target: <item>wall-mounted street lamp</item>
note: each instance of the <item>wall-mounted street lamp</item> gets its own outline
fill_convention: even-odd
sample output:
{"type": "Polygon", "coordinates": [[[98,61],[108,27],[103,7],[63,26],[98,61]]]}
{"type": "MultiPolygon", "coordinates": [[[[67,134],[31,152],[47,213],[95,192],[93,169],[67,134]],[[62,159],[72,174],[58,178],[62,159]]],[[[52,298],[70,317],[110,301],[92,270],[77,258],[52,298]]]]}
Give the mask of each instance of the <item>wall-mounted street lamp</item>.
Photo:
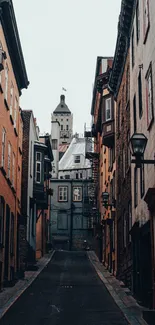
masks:
{"type": "Polygon", "coordinates": [[[132,156],[133,156],[136,158],[131,160],[131,163],[135,163],[137,168],[140,168],[142,164],[154,164],[155,166],[155,159],[153,160],[145,160],[143,159],[148,139],[147,138],[144,134],[140,133],[134,133],[130,139],[130,149],[132,156]]]}
{"type": "Polygon", "coordinates": [[[107,192],[102,192],[102,201],[103,205],[105,208],[110,207],[114,207],[115,209],[116,203],[115,199],[112,200],[112,203],[109,204],[109,193],[107,192]]]}

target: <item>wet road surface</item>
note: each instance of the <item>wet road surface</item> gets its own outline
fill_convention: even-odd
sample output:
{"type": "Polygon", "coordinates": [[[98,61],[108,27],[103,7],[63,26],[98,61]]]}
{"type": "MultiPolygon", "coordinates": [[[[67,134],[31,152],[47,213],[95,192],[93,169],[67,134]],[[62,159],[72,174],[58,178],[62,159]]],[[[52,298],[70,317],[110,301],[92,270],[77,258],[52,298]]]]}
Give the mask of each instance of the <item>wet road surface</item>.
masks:
{"type": "Polygon", "coordinates": [[[38,277],[9,310],[0,321],[0,325],[128,325],[120,310],[117,306],[104,285],[99,278],[90,262],[85,252],[69,252],[57,251],[52,260],[44,270],[43,270],[38,277]]]}

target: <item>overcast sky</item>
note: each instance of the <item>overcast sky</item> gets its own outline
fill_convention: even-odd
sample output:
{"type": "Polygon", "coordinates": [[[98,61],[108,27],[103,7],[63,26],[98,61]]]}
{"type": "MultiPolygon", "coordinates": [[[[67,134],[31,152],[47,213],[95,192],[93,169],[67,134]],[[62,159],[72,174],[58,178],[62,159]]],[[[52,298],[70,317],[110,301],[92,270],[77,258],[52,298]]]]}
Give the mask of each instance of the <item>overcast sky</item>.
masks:
{"type": "Polygon", "coordinates": [[[97,56],[113,56],[116,43],[118,16],[119,18],[121,0],[48,0],[44,1],[38,0],[13,0],[16,17],[25,60],[28,76],[30,83],[28,90],[24,90],[21,100],[21,105],[23,109],[32,109],[42,133],[51,131],[51,114],[60,101],[60,96],[63,87],[67,89],[66,96],[66,102],[73,114],[74,118],[74,132],[83,133],[85,121],[89,127],[91,119],[90,113],[92,96],[92,86],[94,79],[97,56]]]}

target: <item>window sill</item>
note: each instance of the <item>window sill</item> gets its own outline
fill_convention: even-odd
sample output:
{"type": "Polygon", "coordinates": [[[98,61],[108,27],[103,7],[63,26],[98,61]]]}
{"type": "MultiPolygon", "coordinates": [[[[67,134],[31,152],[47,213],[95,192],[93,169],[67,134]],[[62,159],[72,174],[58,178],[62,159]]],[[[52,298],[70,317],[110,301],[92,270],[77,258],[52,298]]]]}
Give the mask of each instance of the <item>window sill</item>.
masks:
{"type": "Polygon", "coordinates": [[[12,115],[10,115],[10,119],[13,126],[14,124],[14,123],[12,115]]]}
{"type": "Polygon", "coordinates": [[[18,133],[17,132],[16,127],[14,127],[14,132],[17,137],[18,137],[18,133]]]}
{"type": "Polygon", "coordinates": [[[9,110],[9,106],[7,101],[4,97],[4,103],[7,109],[8,110],[9,110]]]}

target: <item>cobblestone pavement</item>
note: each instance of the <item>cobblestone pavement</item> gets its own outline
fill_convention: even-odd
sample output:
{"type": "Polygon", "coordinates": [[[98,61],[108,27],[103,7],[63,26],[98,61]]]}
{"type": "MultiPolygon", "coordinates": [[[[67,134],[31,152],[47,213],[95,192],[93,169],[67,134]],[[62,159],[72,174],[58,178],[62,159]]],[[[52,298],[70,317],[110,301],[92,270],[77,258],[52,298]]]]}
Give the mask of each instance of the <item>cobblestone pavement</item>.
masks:
{"type": "Polygon", "coordinates": [[[102,281],[105,285],[111,295],[114,299],[116,303],[119,307],[131,325],[147,325],[147,324],[142,317],[142,313],[143,309],[136,301],[131,294],[130,290],[126,288],[122,288],[120,283],[115,277],[111,275],[107,269],[100,263],[96,255],[93,251],[89,251],[91,252],[88,252],[88,256],[98,275],[102,281]]]}
{"type": "Polygon", "coordinates": [[[105,285],[100,279],[94,268],[90,262],[86,252],[73,252],[59,251],[54,254],[53,258],[36,279],[12,306],[0,321],[0,325],[85,325],[125,325],[129,324],[126,320],[123,314],[108,291],[105,285]]]}

